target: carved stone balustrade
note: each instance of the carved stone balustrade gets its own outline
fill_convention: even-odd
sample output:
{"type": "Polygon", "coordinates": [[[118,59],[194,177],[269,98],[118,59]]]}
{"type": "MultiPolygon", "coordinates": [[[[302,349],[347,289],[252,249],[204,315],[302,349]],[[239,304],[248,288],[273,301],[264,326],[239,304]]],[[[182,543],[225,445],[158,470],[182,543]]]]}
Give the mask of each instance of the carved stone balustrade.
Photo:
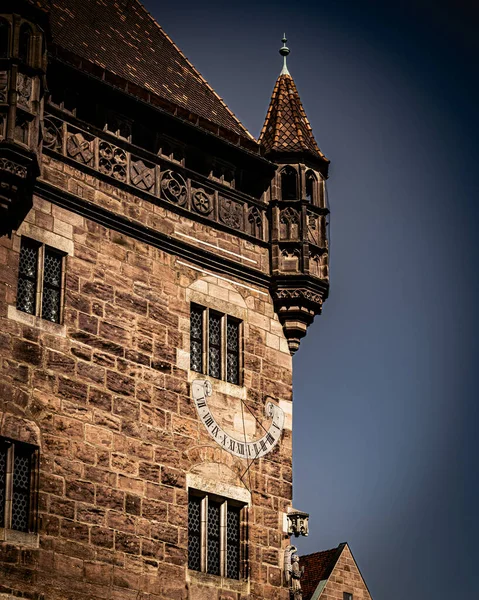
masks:
{"type": "Polygon", "coordinates": [[[189,213],[191,218],[205,219],[244,234],[265,242],[267,235],[266,205],[236,190],[230,188],[149,152],[143,151],[129,143],[115,138],[111,135],[88,126],[82,126],[68,122],[52,114],[45,115],[43,144],[44,152],[54,152],[74,162],[81,168],[91,169],[121,184],[147,195],[153,201],[163,201],[189,213]]]}

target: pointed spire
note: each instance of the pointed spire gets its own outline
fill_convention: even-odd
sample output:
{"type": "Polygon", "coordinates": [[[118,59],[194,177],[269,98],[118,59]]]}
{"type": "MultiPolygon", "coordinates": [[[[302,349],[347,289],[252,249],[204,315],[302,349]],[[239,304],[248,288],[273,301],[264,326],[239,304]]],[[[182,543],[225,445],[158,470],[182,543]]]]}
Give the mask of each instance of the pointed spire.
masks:
{"type": "Polygon", "coordinates": [[[280,48],[279,52],[283,57],[283,66],[282,70],[280,74],[283,75],[290,75],[290,74],[287,67],[287,57],[290,53],[290,49],[286,46],[287,38],[286,39],[286,34],[284,32],[282,40],[283,44],[282,48],[280,48]]]}
{"type": "Polygon", "coordinates": [[[286,59],[290,52],[286,44],[287,40],[285,34],[283,38],[283,46],[279,51],[284,60],[283,68],[276,82],[264,124],[259,138],[259,142],[266,154],[271,153],[285,153],[306,152],[329,163],[328,159],[322,154],[314,138],[312,130],[306,115],[294,82],[287,68],[286,59]]]}

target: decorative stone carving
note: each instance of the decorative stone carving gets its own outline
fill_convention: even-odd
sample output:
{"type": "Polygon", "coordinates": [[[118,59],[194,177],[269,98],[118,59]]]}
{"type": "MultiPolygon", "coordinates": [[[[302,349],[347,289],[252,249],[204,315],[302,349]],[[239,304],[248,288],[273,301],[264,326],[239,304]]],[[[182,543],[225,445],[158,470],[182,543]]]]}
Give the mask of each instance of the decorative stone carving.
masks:
{"type": "Polygon", "coordinates": [[[181,206],[185,204],[187,199],[187,187],[186,182],[182,176],[174,171],[169,170],[165,172],[164,171],[161,182],[161,195],[170,202],[177,204],[181,206]]]}
{"type": "Polygon", "coordinates": [[[7,103],[8,83],[8,73],[5,71],[0,71],[0,103],[7,103]]]}
{"type": "Polygon", "coordinates": [[[22,73],[17,73],[17,105],[23,108],[30,109],[32,97],[32,78],[22,73]]]}
{"type": "Polygon", "coordinates": [[[43,142],[44,146],[52,150],[57,151],[61,151],[62,143],[62,122],[52,117],[45,117],[44,121],[43,134],[43,142]]]}
{"type": "Polygon", "coordinates": [[[288,534],[296,537],[300,536],[308,536],[309,532],[309,514],[305,512],[293,509],[287,514],[288,526],[288,534]]]}
{"type": "Polygon", "coordinates": [[[18,177],[23,179],[27,177],[27,168],[12,161],[6,158],[0,158],[0,169],[18,177]]]}
{"type": "Polygon", "coordinates": [[[99,171],[107,175],[109,175],[122,182],[126,181],[126,169],[127,157],[125,151],[105,141],[100,141],[99,148],[99,171]]]}
{"type": "Polygon", "coordinates": [[[131,159],[130,170],[130,183],[139,189],[151,192],[153,190],[155,182],[155,173],[153,165],[147,165],[140,159],[135,159],[132,155],[131,159]]]}
{"type": "Polygon", "coordinates": [[[226,198],[220,197],[219,200],[219,217],[222,222],[228,226],[238,230],[243,230],[243,205],[240,203],[226,198]]]}
{"type": "Polygon", "coordinates": [[[304,574],[304,567],[300,569],[299,562],[299,557],[296,553],[297,549],[294,545],[290,545],[285,549],[284,558],[284,573],[286,582],[289,587],[290,597],[294,600],[302,600],[302,592],[300,580],[304,574]]]}
{"type": "Polygon", "coordinates": [[[248,213],[247,221],[248,227],[248,233],[254,237],[259,239],[263,239],[263,226],[262,213],[257,209],[259,208],[252,206],[254,207],[249,208],[248,213]]]}
{"type": "Polygon", "coordinates": [[[66,147],[67,155],[81,163],[88,165],[92,165],[94,154],[92,150],[92,138],[88,139],[80,132],[69,134],[66,147]]]}
{"type": "Polygon", "coordinates": [[[298,239],[299,235],[299,215],[297,211],[290,207],[287,207],[285,210],[281,211],[280,218],[280,239],[298,239]]]}
{"type": "Polygon", "coordinates": [[[312,290],[304,289],[297,288],[295,289],[284,289],[280,290],[275,294],[277,298],[290,299],[304,299],[318,304],[322,306],[323,300],[321,294],[310,291],[312,290]]]}
{"type": "Polygon", "coordinates": [[[309,268],[310,274],[316,277],[321,277],[321,256],[319,252],[310,250],[309,253],[309,268]]]}
{"type": "Polygon", "coordinates": [[[319,222],[318,224],[319,219],[316,215],[308,214],[307,216],[308,238],[308,242],[312,243],[319,246],[319,222]]]}
{"type": "Polygon", "coordinates": [[[283,249],[281,252],[280,270],[289,272],[294,271],[298,271],[299,265],[300,253],[299,249],[296,248],[292,249],[283,249]]]}
{"type": "Polygon", "coordinates": [[[211,196],[207,194],[207,193],[203,188],[199,188],[192,192],[192,200],[191,200],[193,208],[199,213],[203,215],[208,215],[213,209],[213,200],[211,196]]]}

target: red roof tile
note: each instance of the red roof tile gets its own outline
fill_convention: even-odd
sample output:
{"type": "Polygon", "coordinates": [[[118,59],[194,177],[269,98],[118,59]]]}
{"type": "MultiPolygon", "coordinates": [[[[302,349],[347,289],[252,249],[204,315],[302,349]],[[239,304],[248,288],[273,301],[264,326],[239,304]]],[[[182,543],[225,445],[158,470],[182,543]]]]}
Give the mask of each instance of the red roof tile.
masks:
{"type": "Polygon", "coordinates": [[[330,575],[345,545],[341,543],[338,547],[329,550],[318,552],[300,557],[300,566],[304,567],[305,571],[301,583],[303,594],[303,600],[310,600],[320,581],[327,579],[330,575]]]}
{"type": "Polygon", "coordinates": [[[306,115],[293,79],[290,74],[281,74],[277,80],[263,127],[258,141],[266,153],[273,152],[308,152],[327,160],[320,150],[314,138],[312,130],[306,115]]]}
{"type": "Polygon", "coordinates": [[[54,44],[136,85],[221,127],[253,140],[251,135],[138,0],[42,0],[41,4],[51,10],[51,29],[54,44]]]}

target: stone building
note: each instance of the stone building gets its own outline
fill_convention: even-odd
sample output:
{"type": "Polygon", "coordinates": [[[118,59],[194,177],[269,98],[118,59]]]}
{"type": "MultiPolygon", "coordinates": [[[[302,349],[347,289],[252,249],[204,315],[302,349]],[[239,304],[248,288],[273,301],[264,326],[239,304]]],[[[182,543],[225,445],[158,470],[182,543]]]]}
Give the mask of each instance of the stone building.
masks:
{"type": "Polygon", "coordinates": [[[290,597],[283,573],[284,551],[297,525],[292,507],[292,356],[328,294],[327,204],[324,188],[329,162],[318,148],[286,64],[277,81],[259,141],[251,135],[137,0],[2,0],[0,16],[0,598],[41,600],[251,599],[286,600],[290,597]]]}
{"type": "Polygon", "coordinates": [[[336,548],[311,554],[301,557],[301,563],[305,568],[305,573],[302,582],[303,600],[371,600],[371,595],[347,543],[342,543],[336,548]]]}

